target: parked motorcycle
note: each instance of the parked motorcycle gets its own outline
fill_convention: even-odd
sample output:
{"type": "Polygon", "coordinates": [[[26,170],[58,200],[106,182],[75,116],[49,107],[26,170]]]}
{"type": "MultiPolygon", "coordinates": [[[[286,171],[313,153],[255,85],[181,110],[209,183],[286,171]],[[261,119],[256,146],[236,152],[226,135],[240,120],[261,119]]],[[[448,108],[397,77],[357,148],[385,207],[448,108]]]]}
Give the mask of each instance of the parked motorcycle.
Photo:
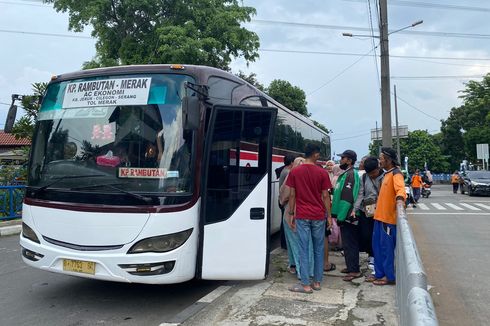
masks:
{"type": "Polygon", "coordinates": [[[422,188],[421,193],[422,197],[427,198],[431,195],[431,185],[429,184],[424,184],[422,188]]]}

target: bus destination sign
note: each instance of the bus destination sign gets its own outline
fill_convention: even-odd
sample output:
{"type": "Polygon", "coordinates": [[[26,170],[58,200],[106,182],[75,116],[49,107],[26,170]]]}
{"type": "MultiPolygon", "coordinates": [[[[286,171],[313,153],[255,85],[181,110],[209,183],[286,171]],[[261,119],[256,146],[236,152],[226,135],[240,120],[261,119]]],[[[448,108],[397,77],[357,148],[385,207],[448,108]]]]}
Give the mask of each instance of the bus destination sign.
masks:
{"type": "Polygon", "coordinates": [[[66,87],[63,102],[63,108],[93,107],[100,106],[135,105],[146,105],[147,103],[151,82],[151,78],[121,78],[118,79],[94,80],[70,83],[66,87]]]}

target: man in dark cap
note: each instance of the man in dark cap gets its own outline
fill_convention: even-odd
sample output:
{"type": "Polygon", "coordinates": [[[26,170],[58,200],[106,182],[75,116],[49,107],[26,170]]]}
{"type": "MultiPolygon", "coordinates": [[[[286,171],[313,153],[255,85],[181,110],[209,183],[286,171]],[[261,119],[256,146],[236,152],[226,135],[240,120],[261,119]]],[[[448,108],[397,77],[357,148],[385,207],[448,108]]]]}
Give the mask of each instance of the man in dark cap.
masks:
{"type": "Polygon", "coordinates": [[[362,276],[359,264],[359,229],[358,225],[359,221],[356,212],[360,209],[360,205],[362,200],[362,185],[360,181],[359,174],[354,169],[354,165],[357,159],[356,153],[351,150],[346,150],[342,153],[338,155],[341,157],[340,164],[340,168],[345,171],[339,177],[334,189],[332,207],[332,217],[336,218],[340,225],[346,268],[340,271],[347,274],[343,279],[345,281],[351,281],[362,276]]]}
{"type": "Polygon", "coordinates": [[[396,152],[394,149],[387,147],[382,147],[379,157],[381,166],[385,171],[375,210],[374,217],[373,245],[375,272],[375,278],[372,284],[379,285],[395,284],[395,263],[394,259],[396,243],[397,205],[404,205],[406,197],[404,177],[402,172],[398,169],[399,164],[396,152]]]}

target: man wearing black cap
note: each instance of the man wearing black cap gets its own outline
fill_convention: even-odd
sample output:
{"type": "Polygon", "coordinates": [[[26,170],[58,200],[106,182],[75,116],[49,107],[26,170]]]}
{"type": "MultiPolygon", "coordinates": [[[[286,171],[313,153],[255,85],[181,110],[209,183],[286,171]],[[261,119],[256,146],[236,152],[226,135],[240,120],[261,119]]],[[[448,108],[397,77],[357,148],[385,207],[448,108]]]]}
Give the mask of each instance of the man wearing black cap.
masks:
{"type": "Polygon", "coordinates": [[[357,159],[356,153],[351,150],[346,150],[340,155],[340,168],[345,171],[338,178],[333,195],[332,210],[332,217],[336,217],[340,225],[346,265],[346,269],[340,271],[348,274],[342,279],[345,281],[351,281],[362,276],[359,264],[359,235],[358,218],[355,213],[360,209],[362,197],[362,185],[358,173],[354,170],[353,166],[357,159]]]}
{"type": "Polygon", "coordinates": [[[395,150],[388,147],[382,147],[379,157],[381,167],[386,171],[384,175],[382,184],[378,198],[374,216],[373,247],[374,254],[375,276],[373,284],[380,285],[395,284],[395,261],[394,261],[396,242],[396,227],[397,221],[396,210],[397,204],[404,205],[406,197],[404,177],[402,172],[398,169],[399,164],[395,150]]]}

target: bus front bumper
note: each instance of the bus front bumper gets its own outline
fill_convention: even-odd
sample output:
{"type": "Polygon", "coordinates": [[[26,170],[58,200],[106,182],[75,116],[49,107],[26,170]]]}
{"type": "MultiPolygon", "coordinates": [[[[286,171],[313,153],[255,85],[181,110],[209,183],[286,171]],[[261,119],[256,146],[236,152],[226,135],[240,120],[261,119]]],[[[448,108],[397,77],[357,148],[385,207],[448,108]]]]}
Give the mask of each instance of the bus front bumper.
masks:
{"type": "Polygon", "coordinates": [[[52,272],[94,279],[121,282],[155,284],[167,284],[184,282],[194,278],[196,269],[197,243],[197,237],[194,233],[181,247],[165,253],[149,253],[127,254],[130,244],[126,245],[119,249],[101,252],[82,252],[56,246],[41,240],[41,245],[26,238],[20,234],[20,242],[23,262],[33,267],[52,272]]]}

